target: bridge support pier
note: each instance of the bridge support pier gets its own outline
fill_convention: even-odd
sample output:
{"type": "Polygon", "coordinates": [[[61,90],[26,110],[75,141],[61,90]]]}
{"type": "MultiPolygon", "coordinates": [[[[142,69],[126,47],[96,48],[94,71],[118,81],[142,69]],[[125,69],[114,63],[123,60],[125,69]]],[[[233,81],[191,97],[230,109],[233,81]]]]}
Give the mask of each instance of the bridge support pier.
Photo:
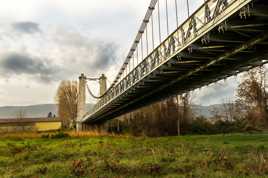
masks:
{"type": "Polygon", "coordinates": [[[78,96],[77,111],[76,128],[77,131],[82,131],[82,125],[81,120],[83,117],[85,113],[86,105],[86,76],[84,74],[80,74],[82,75],[79,78],[79,83],[78,96]]]}
{"type": "Polygon", "coordinates": [[[81,132],[79,131],[83,131],[83,124],[80,122],[76,122],[76,131],[81,132]]]}

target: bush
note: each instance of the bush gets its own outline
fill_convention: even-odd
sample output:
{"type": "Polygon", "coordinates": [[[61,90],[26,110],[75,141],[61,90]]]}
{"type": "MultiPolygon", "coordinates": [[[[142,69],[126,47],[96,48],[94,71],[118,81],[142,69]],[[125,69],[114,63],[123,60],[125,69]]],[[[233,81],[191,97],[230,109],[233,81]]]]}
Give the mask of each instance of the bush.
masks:
{"type": "Polygon", "coordinates": [[[54,134],[45,134],[41,136],[41,138],[48,139],[57,139],[66,138],[70,137],[70,135],[66,133],[62,132],[58,132],[54,134]]]}
{"type": "Polygon", "coordinates": [[[62,132],[58,132],[58,133],[51,135],[51,139],[57,139],[66,138],[70,137],[69,134],[62,132]]]}
{"type": "Polygon", "coordinates": [[[49,134],[43,134],[45,135],[41,135],[41,138],[47,139],[51,137],[50,136],[49,134]]]}
{"type": "Polygon", "coordinates": [[[210,122],[206,120],[206,118],[201,117],[199,118],[194,119],[191,126],[191,130],[188,131],[189,133],[194,134],[211,134],[216,131],[215,130],[213,127],[213,124],[210,122]]]}
{"type": "Polygon", "coordinates": [[[214,123],[213,123],[209,121],[205,118],[201,117],[194,119],[192,123],[192,127],[190,131],[189,129],[189,133],[194,134],[216,134],[227,133],[244,132],[245,130],[245,124],[244,120],[226,121],[228,120],[219,120],[214,123]]]}

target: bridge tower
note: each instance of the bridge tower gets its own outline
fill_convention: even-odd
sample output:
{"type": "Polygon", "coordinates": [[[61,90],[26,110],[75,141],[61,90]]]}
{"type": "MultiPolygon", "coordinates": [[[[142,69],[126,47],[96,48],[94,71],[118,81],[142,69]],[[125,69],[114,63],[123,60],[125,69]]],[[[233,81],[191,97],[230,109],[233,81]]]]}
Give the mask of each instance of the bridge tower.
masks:
{"type": "Polygon", "coordinates": [[[83,72],[79,78],[79,84],[78,95],[77,112],[76,129],[78,131],[82,131],[82,125],[81,120],[86,112],[86,83],[87,79],[85,75],[84,76],[83,72]]]}
{"type": "Polygon", "coordinates": [[[101,96],[105,94],[107,90],[107,77],[103,74],[102,74],[99,79],[100,90],[100,94],[101,96]]]}

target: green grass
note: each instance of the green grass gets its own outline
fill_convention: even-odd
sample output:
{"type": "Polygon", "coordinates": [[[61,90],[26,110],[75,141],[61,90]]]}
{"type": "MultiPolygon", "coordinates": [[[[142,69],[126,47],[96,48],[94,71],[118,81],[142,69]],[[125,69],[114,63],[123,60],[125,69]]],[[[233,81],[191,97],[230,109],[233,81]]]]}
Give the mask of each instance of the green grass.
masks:
{"type": "Polygon", "coordinates": [[[10,139],[6,138],[0,140],[0,177],[6,178],[11,177],[55,178],[88,177],[98,177],[102,178],[111,177],[138,177],[136,178],[145,177],[189,178],[243,178],[268,177],[268,134],[234,134],[232,135],[198,136],[168,137],[158,138],[108,137],[69,138],[61,139],[10,139]]]}

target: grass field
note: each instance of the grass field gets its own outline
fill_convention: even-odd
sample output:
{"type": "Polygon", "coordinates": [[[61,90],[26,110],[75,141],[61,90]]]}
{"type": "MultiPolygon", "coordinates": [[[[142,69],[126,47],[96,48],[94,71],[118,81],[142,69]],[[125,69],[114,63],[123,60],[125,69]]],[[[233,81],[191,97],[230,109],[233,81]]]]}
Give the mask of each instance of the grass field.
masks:
{"type": "Polygon", "coordinates": [[[124,178],[133,177],[141,178],[139,177],[196,178],[207,177],[216,178],[239,178],[268,177],[268,134],[236,134],[232,135],[196,136],[153,138],[113,137],[106,136],[100,137],[90,137],[55,139],[34,138],[36,139],[6,138],[1,138],[0,143],[0,177],[24,177],[43,178],[94,177],[106,178],[111,177],[120,177],[124,178]]]}

